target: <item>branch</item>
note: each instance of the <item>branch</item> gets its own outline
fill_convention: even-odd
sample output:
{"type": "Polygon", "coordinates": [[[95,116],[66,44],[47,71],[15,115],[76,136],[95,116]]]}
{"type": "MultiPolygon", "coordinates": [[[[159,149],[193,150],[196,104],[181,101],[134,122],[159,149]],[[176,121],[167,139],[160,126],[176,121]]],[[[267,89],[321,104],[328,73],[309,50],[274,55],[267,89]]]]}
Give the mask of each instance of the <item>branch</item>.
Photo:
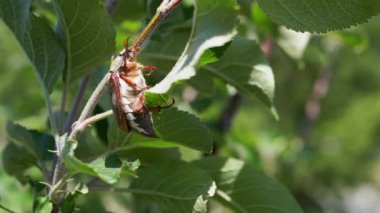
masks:
{"type": "MultiPolygon", "coordinates": [[[[68,138],[75,139],[79,131],[81,131],[91,124],[112,114],[112,111],[108,111],[101,114],[90,117],[92,114],[95,107],[99,101],[101,96],[108,85],[110,74],[110,72],[114,72],[120,69],[120,67],[124,65],[124,60],[123,53],[128,50],[124,49],[119,55],[112,59],[110,70],[101,81],[90,97],[83,110],[79,118],[73,126],[68,138]]],[[[67,139],[66,134],[56,139],[57,157],[58,157],[56,161],[49,196],[54,200],[54,209],[59,210],[59,205],[62,201],[63,197],[56,194],[65,184],[66,168],[62,159],[62,151],[67,139]]],[[[182,0],[163,0],[161,4],[158,8],[156,14],[138,37],[132,48],[135,48],[137,54],[140,50],[141,46],[150,35],[162,19],[176,7],[182,0]]],[[[66,82],[62,100],[61,111],[64,111],[67,92],[68,82],[66,82]]],[[[70,117],[75,117],[76,106],[74,105],[71,113],[74,114],[70,117]]],[[[69,125],[71,118],[69,118],[67,124],[69,125]]],[[[70,79],[68,75],[66,79],[70,79]]],[[[78,100],[82,99],[78,96],[78,100]]]]}
{"type": "MultiPolygon", "coordinates": [[[[101,96],[106,89],[108,85],[110,73],[107,73],[103,78],[94,91],[90,97],[83,110],[79,118],[75,123],[79,124],[83,122],[85,120],[90,117],[94,109],[99,101],[101,96]]],[[[69,134],[71,135],[74,130],[71,130],[73,131],[69,134]]]]}
{"type": "Polygon", "coordinates": [[[140,33],[132,47],[134,49],[138,52],[141,48],[142,45],[146,40],[151,35],[154,30],[162,20],[164,18],[183,0],[163,0],[159,7],[157,9],[156,13],[148,24],[141,33],[140,33]]]}
{"type": "Polygon", "coordinates": [[[227,105],[224,109],[219,119],[218,125],[218,129],[223,133],[224,133],[228,132],[231,128],[233,120],[235,116],[239,110],[242,104],[244,98],[243,97],[240,93],[238,93],[233,96],[232,96],[227,105]]]}
{"type": "Polygon", "coordinates": [[[76,119],[79,112],[79,108],[82,103],[86,90],[89,84],[91,78],[91,74],[89,74],[85,76],[81,81],[78,91],[74,100],[74,103],[66,120],[64,128],[64,132],[67,132],[73,123],[75,119],[76,119]]]}
{"type": "Polygon", "coordinates": [[[91,117],[79,123],[74,123],[73,125],[73,129],[69,137],[70,139],[74,139],[76,137],[77,133],[84,130],[85,128],[98,121],[106,118],[112,115],[113,113],[113,111],[111,110],[104,112],[91,117]]]}

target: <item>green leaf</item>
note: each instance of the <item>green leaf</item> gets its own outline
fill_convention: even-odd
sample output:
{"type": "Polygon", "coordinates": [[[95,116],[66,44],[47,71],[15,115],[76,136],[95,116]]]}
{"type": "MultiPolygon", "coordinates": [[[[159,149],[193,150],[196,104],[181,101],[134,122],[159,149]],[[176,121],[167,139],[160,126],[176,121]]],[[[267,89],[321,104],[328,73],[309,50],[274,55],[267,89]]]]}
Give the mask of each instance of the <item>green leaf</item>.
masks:
{"type": "Polygon", "coordinates": [[[108,130],[108,138],[109,144],[108,149],[114,153],[118,153],[122,151],[131,150],[142,148],[147,148],[164,149],[168,148],[177,147],[178,144],[167,142],[159,138],[153,138],[147,137],[139,133],[135,132],[131,132],[127,133],[119,128],[114,121],[108,130]]]}
{"type": "Polygon", "coordinates": [[[203,53],[210,48],[222,46],[231,40],[236,33],[237,15],[237,4],[235,0],[221,0],[217,1],[209,0],[195,0],[195,9],[193,21],[193,29],[190,38],[184,51],[174,67],[166,77],[159,83],[149,90],[154,93],[166,93],[175,82],[188,79],[195,75],[196,66],[203,53]]]}
{"type": "Polygon", "coordinates": [[[163,38],[160,41],[150,40],[146,47],[142,51],[138,58],[139,61],[145,64],[154,64],[158,69],[157,75],[162,75],[162,78],[165,77],[175,64],[180,56],[183,49],[186,45],[190,34],[190,26],[188,30],[187,28],[183,29],[175,30],[169,34],[162,35],[163,38]]]}
{"type": "Polygon", "coordinates": [[[228,158],[210,157],[194,162],[194,164],[199,166],[205,170],[213,179],[218,187],[215,198],[218,201],[236,212],[247,212],[274,213],[276,212],[283,213],[287,212],[292,213],[303,212],[295,200],[287,190],[280,184],[261,173],[253,166],[245,163],[239,160],[228,158]]]}
{"type": "Polygon", "coordinates": [[[15,144],[11,142],[9,142],[4,149],[2,155],[2,161],[4,168],[5,171],[10,175],[17,177],[17,178],[20,182],[24,183],[28,182],[24,175],[25,171],[36,164],[36,157],[34,156],[30,153],[24,148],[20,147],[15,144]]]}
{"type": "Polygon", "coordinates": [[[150,165],[154,166],[162,164],[163,162],[180,159],[181,157],[179,150],[176,148],[158,148],[146,147],[140,146],[142,147],[134,147],[131,149],[122,149],[116,153],[120,158],[127,159],[139,159],[145,167],[150,165]]]}
{"type": "Polygon", "coordinates": [[[33,130],[29,130],[24,127],[17,124],[11,123],[13,122],[8,122],[6,127],[8,136],[9,139],[20,147],[22,147],[35,157],[41,162],[45,161],[52,160],[53,156],[52,150],[55,150],[55,146],[54,139],[52,136],[41,133],[33,130]]]}
{"type": "Polygon", "coordinates": [[[272,102],[274,94],[275,86],[274,78],[271,67],[269,66],[262,53],[258,44],[254,41],[243,38],[239,36],[236,36],[224,55],[215,63],[204,66],[201,72],[206,71],[223,80],[227,83],[235,87],[243,94],[250,97],[256,97],[268,107],[272,107],[272,102]]]}
{"type": "Polygon", "coordinates": [[[261,8],[276,22],[297,31],[322,32],[341,29],[366,22],[373,16],[380,14],[380,2],[377,0],[363,0],[359,1],[353,0],[330,0],[326,1],[314,0],[257,0],[261,8]]]}
{"type": "Polygon", "coordinates": [[[206,72],[198,72],[195,76],[190,79],[189,78],[188,84],[195,88],[198,92],[205,96],[207,96],[211,97],[214,95],[215,95],[216,90],[216,86],[215,86],[213,77],[210,73],[206,72]]]}
{"type": "Polygon", "coordinates": [[[110,150],[114,150],[119,148],[124,147],[128,144],[129,140],[131,139],[132,133],[127,133],[121,129],[117,126],[116,122],[112,122],[108,129],[107,133],[108,143],[108,149],[110,150]]]}
{"type": "Polygon", "coordinates": [[[58,26],[57,33],[63,40],[67,57],[65,69],[65,77],[70,77],[70,79],[76,79],[81,76],[92,71],[106,60],[109,60],[114,51],[115,41],[115,31],[113,27],[113,24],[104,7],[104,1],[100,0],[83,0],[79,1],[75,0],[54,0],[53,3],[58,19],[58,26]]]}
{"type": "Polygon", "coordinates": [[[49,197],[38,197],[34,202],[34,207],[33,212],[46,213],[52,212],[53,206],[53,205],[49,197]]]}
{"type": "Polygon", "coordinates": [[[162,110],[162,112],[153,115],[153,120],[154,128],[159,137],[163,140],[168,141],[192,148],[200,151],[210,153],[212,149],[213,140],[211,134],[206,126],[195,116],[183,111],[180,111],[174,108],[169,108],[171,109],[162,110]]]}
{"type": "Polygon", "coordinates": [[[220,47],[217,47],[211,48],[205,51],[201,57],[198,63],[199,68],[200,67],[205,65],[211,63],[218,61],[224,54],[226,50],[229,46],[232,43],[230,42],[220,47]]]}
{"type": "MultiPolygon", "coordinates": [[[[188,84],[189,84],[195,88],[196,90],[204,95],[208,96],[212,96],[215,92],[215,87],[212,76],[209,73],[205,72],[198,72],[195,76],[190,79],[189,78],[188,84]]],[[[198,63],[198,68],[208,64],[213,63],[219,60],[224,54],[227,48],[230,46],[231,42],[229,42],[224,45],[220,47],[217,47],[211,48],[205,51],[201,57],[198,63]]]]}
{"type": "Polygon", "coordinates": [[[129,190],[139,199],[150,201],[159,204],[164,210],[164,212],[206,212],[207,202],[203,198],[207,198],[214,195],[215,186],[211,178],[205,172],[190,164],[178,161],[169,161],[153,167],[148,167],[140,170],[138,174],[139,178],[133,181],[129,190]]]}
{"type": "Polygon", "coordinates": [[[44,19],[29,13],[31,0],[20,0],[16,1],[12,0],[0,0],[0,16],[7,25],[12,31],[26,53],[33,65],[41,82],[44,86],[44,90],[51,91],[54,83],[58,78],[62,72],[64,68],[65,55],[63,49],[60,45],[57,38],[44,19]]]}
{"type": "Polygon", "coordinates": [[[65,136],[60,137],[62,143],[64,139],[66,141],[62,151],[62,157],[67,168],[73,173],[82,173],[98,177],[107,183],[112,184],[117,182],[120,177],[121,172],[124,166],[123,162],[119,161],[115,163],[114,156],[102,156],[95,160],[90,163],[86,163],[75,157],[74,151],[78,145],[77,141],[71,140],[66,140],[65,136]]]}
{"type": "Polygon", "coordinates": [[[87,186],[81,183],[80,183],[66,196],[62,205],[62,212],[65,213],[71,213],[75,211],[75,200],[80,196],[88,193],[89,190],[88,190],[87,186]]]}
{"type": "Polygon", "coordinates": [[[212,137],[207,127],[196,117],[186,112],[180,111],[174,108],[162,110],[160,113],[153,113],[153,124],[155,131],[160,138],[150,138],[137,133],[127,133],[122,130],[114,123],[109,127],[108,132],[109,150],[116,152],[132,149],[141,148],[167,148],[176,147],[180,145],[189,147],[200,151],[209,153],[212,149],[212,137]]]}
{"type": "Polygon", "coordinates": [[[252,0],[237,0],[238,4],[239,4],[241,13],[247,17],[249,18],[251,17],[251,13],[252,5],[254,1],[252,0]]]}
{"type": "Polygon", "coordinates": [[[146,92],[145,95],[145,103],[144,103],[147,108],[152,108],[161,106],[164,107],[170,105],[170,103],[168,103],[169,95],[170,94],[164,93],[166,94],[161,94],[146,92]]]}

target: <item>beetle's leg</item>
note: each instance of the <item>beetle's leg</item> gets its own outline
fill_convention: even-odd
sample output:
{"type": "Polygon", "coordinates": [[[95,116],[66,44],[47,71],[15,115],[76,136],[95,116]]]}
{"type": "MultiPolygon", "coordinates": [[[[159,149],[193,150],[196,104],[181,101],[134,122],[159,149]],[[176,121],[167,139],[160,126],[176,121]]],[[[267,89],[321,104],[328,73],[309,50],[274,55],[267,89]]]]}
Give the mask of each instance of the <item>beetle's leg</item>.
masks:
{"type": "Polygon", "coordinates": [[[144,75],[149,76],[153,73],[153,72],[157,70],[158,69],[154,66],[150,65],[146,65],[141,68],[144,70],[148,70],[149,72],[144,75]]]}
{"type": "Polygon", "coordinates": [[[130,86],[134,89],[139,90],[141,90],[141,88],[139,88],[139,87],[133,80],[126,76],[126,74],[122,73],[119,74],[119,75],[122,80],[123,80],[130,86]]]}
{"type": "Polygon", "coordinates": [[[147,107],[143,104],[145,103],[144,94],[141,94],[142,97],[140,101],[139,98],[140,100],[140,96],[136,102],[135,101],[136,106],[134,110],[134,111],[139,113],[146,112],[159,112],[163,109],[166,109],[172,107],[175,103],[175,99],[172,100],[172,103],[166,106],[147,107]]]}
{"type": "Polygon", "coordinates": [[[145,98],[144,93],[140,93],[133,105],[133,111],[136,113],[142,113],[146,112],[145,109],[144,105],[145,103],[145,98]]]}
{"type": "Polygon", "coordinates": [[[130,86],[134,89],[139,91],[143,91],[148,89],[150,87],[141,87],[139,86],[131,79],[125,74],[123,73],[121,73],[119,74],[121,79],[123,80],[130,86]]]}
{"type": "Polygon", "coordinates": [[[126,40],[123,41],[124,48],[127,50],[129,47],[129,41],[130,37],[128,36],[126,40]]]}
{"type": "Polygon", "coordinates": [[[127,73],[133,70],[137,69],[138,65],[136,62],[127,62],[129,63],[125,63],[124,68],[125,68],[124,72],[127,73]]]}
{"type": "Polygon", "coordinates": [[[172,103],[166,106],[159,106],[146,108],[147,111],[152,112],[159,112],[163,109],[166,109],[171,107],[175,104],[175,100],[173,97],[172,102],[172,103]]]}

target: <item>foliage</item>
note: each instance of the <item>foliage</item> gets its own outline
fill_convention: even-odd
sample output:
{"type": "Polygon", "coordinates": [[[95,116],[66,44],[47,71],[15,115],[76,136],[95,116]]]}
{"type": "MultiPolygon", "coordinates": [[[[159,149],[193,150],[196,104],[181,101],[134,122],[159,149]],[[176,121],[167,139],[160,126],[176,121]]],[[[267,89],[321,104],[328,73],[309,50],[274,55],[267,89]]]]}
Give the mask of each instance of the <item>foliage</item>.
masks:
{"type": "MultiPolygon", "coordinates": [[[[321,36],[294,33],[283,26],[299,31],[318,33],[342,29],[361,24],[380,13],[380,4],[374,0],[359,1],[341,0],[324,1],[230,0],[202,0],[184,1],[162,21],[138,57],[139,62],[156,66],[160,70],[147,79],[150,87],[145,98],[149,107],[165,106],[173,96],[176,101],[175,107],[152,112],[154,130],[160,138],[149,138],[135,132],[125,133],[117,127],[113,118],[100,121],[87,128],[76,138],[71,137],[68,128],[78,116],[80,107],[107,71],[108,62],[127,36],[137,35],[143,25],[152,18],[160,1],[123,1],[81,0],[23,1],[0,0],[0,18],[10,31],[0,25],[0,33],[12,33],[19,46],[1,42],[0,47],[16,57],[12,63],[1,65],[6,72],[0,74],[0,79],[9,79],[13,84],[0,85],[0,112],[9,112],[8,118],[19,122],[6,122],[6,138],[0,133],[0,139],[8,141],[1,153],[3,169],[30,190],[25,198],[6,188],[0,190],[0,206],[14,210],[43,212],[56,211],[71,212],[77,210],[89,211],[96,206],[97,210],[116,208],[107,201],[124,204],[120,208],[134,211],[191,212],[207,212],[218,204],[235,212],[302,212],[301,206],[307,212],[321,208],[317,203],[323,203],[323,198],[313,199],[317,195],[316,186],[322,189],[338,187],[339,182],[348,183],[360,178],[358,174],[352,174],[351,164],[358,168],[368,161],[365,151],[376,147],[373,139],[379,136],[378,101],[379,94],[369,93],[379,88],[377,67],[380,44],[373,39],[380,33],[376,27],[361,30],[339,31],[321,36]],[[320,116],[321,100],[327,95],[311,86],[322,82],[322,86],[331,84],[333,77],[340,83],[324,89],[334,95],[326,96],[326,106],[320,116]],[[24,94],[37,90],[37,81],[43,93],[24,100],[18,95],[5,106],[5,94],[24,94]],[[17,73],[21,65],[33,67],[38,81],[28,80],[28,67],[17,73]],[[10,197],[27,200],[24,207],[18,207],[10,197]],[[364,67],[372,76],[361,75],[357,70],[364,67]],[[356,103],[348,103],[348,95],[356,99],[356,103]],[[280,123],[272,122],[279,112],[280,123]],[[357,55],[365,55],[353,65],[357,55]],[[358,133],[346,130],[347,126],[354,128],[358,133]],[[25,56],[11,52],[24,51],[25,56]],[[286,187],[274,180],[273,176],[280,180],[286,187]],[[46,107],[41,110],[43,96],[46,107]],[[11,92],[15,85],[24,85],[11,92]],[[263,113],[264,108],[273,113],[263,113]],[[242,96],[246,101],[241,107],[242,96]],[[311,205],[304,200],[313,200],[311,205]],[[364,121],[372,125],[355,122],[364,121]],[[338,118],[337,111],[343,116],[338,118]]],[[[101,113],[109,109],[109,97],[103,97],[95,111],[101,113]]],[[[20,186],[7,176],[0,175],[0,182],[20,186]]]]}

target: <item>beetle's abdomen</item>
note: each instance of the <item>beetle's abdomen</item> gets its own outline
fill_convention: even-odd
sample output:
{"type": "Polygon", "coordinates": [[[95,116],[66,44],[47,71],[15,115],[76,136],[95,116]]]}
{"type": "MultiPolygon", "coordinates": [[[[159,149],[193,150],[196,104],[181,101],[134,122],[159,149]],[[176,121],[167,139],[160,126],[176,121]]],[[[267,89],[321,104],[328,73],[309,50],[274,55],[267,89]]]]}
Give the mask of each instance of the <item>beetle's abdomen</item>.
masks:
{"type": "MultiPolygon", "coordinates": [[[[128,126],[145,135],[151,137],[156,137],[153,128],[153,123],[152,119],[151,114],[140,109],[137,112],[136,105],[144,106],[143,100],[140,99],[143,97],[143,90],[137,90],[126,83],[122,80],[120,80],[120,88],[121,98],[120,102],[122,106],[122,109],[124,113],[126,121],[128,124],[128,126]]],[[[133,79],[137,83],[140,88],[145,88],[146,86],[145,80],[142,75],[141,78],[133,79]]]]}
{"type": "Polygon", "coordinates": [[[152,118],[150,113],[148,112],[144,112],[142,113],[126,113],[126,117],[130,126],[137,131],[145,135],[152,137],[156,137],[156,135],[154,132],[152,118]]]}

